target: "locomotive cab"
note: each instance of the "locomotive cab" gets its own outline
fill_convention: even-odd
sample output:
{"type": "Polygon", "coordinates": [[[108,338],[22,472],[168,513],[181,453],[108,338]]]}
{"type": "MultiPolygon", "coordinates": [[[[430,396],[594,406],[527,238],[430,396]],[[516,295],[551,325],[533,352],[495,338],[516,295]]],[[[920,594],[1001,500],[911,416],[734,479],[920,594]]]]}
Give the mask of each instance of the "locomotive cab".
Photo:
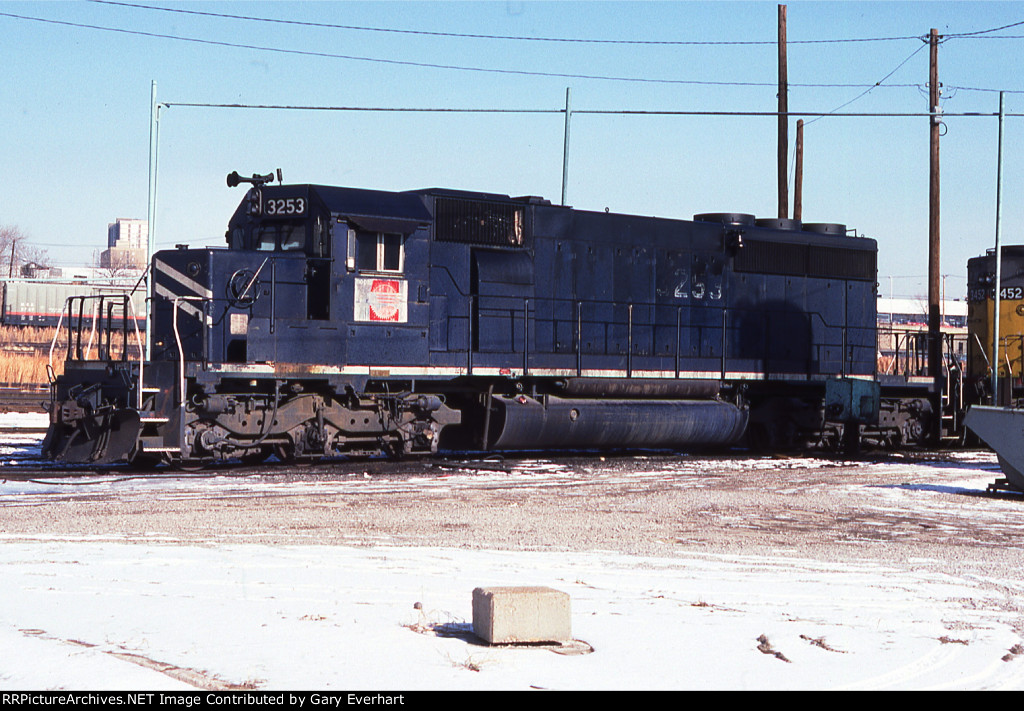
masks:
{"type": "Polygon", "coordinates": [[[425,304],[425,236],[417,240],[415,233],[431,218],[416,195],[374,207],[360,191],[314,186],[259,186],[251,189],[231,219],[226,235],[229,249],[178,250],[158,253],[154,261],[157,359],[175,359],[177,347],[173,321],[176,311],[186,359],[213,363],[322,364],[349,362],[422,362],[425,357],[426,308],[410,302],[410,292],[425,304]],[[363,324],[389,324],[385,330],[363,328],[363,324]]]}

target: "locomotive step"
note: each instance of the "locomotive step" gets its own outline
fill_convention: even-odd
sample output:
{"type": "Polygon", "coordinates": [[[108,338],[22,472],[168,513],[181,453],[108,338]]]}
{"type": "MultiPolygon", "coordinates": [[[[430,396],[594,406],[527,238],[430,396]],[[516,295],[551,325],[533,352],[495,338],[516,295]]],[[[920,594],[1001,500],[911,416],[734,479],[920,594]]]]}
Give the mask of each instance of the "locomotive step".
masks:
{"type": "Polygon", "coordinates": [[[181,446],[166,446],[165,440],[161,437],[144,436],[139,438],[139,442],[141,446],[141,450],[147,453],[181,453],[181,446]]]}

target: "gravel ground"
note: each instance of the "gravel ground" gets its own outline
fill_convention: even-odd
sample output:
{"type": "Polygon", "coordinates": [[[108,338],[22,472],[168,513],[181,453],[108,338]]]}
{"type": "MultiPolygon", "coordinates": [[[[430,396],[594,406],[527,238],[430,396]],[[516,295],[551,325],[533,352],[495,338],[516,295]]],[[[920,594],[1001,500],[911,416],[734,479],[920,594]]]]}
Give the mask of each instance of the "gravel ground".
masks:
{"type": "Polygon", "coordinates": [[[999,475],[991,453],[918,454],[913,456],[879,455],[856,462],[825,458],[697,457],[675,455],[495,460],[486,462],[424,461],[331,464],[297,470],[234,470],[213,475],[123,479],[113,476],[62,481],[4,502],[4,533],[20,537],[85,537],[153,542],[380,544],[504,550],[604,550],[647,556],[669,556],[686,551],[797,555],[824,560],[863,558],[903,562],[921,560],[943,567],[1017,566],[1024,501],[1017,494],[985,495],[985,486],[999,475]]]}

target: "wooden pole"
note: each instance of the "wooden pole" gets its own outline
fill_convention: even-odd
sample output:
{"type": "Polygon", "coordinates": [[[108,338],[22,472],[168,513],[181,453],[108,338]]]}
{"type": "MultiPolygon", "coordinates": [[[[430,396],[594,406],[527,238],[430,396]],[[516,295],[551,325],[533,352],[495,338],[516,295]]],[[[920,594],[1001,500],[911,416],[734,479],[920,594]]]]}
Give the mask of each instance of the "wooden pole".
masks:
{"type": "Polygon", "coordinates": [[[932,28],[929,35],[930,55],[929,89],[930,138],[929,205],[929,257],[928,266],[929,338],[929,370],[933,383],[932,401],[933,415],[931,438],[935,446],[941,439],[941,413],[943,381],[940,301],[941,295],[940,251],[940,133],[941,125],[939,103],[940,96],[937,64],[939,37],[937,29],[932,28]]]}
{"type": "Polygon", "coordinates": [[[793,218],[796,220],[802,220],[802,192],[804,149],[804,119],[799,119],[796,124],[797,128],[796,146],[795,165],[793,218]]]}

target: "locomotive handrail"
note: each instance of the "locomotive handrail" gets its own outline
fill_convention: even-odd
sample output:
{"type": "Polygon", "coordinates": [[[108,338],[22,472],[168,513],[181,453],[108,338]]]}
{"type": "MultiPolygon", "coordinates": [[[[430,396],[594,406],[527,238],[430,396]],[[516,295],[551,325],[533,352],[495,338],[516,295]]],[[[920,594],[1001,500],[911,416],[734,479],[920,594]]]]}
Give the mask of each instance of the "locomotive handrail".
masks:
{"type": "MultiPolygon", "coordinates": [[[[807,359],[807,378],[813,377],[812,364],[819,363],[818,375],[833,373],[844,376],[868,357],[861,352],[865,348],[872,350],[871,371],[875,371],[874,347],[866,346],[866,335],[876,333],[873,328],[846,323],[834,324],[819,311],[793,312],[782,305],[771,309],[733,307],[717,304],[709,308],[703,304],[660,304],[656,302],[624,302],[612,300],[584,300],[508,295],[473,295],[467,297],[468,312],[466,316],[451,314],[447,319],[452,326],[465,317],[467,373],[472,374],[476,365],[475,356],[479,353],[504,352],[521,354],[523,375],[530,373],[532,355],[549,352],[530,341],[538,335],[537,327],[543,323],[551,341],[551,354],[575,353],[575,373],[582,376],[584,362],[590,355],[623,357],[626,377],[634,377],[637,357],[672,358],[675,377],[681,377],[685,360],[714,358],[718,363],[719,375],[724,379],[728,376],[730,361],[761,360],[766,376],[769,371],[763,348],[759,356],[730,352],[730,344],[743,329],[744,318],[735,319],[729,314],[748,314],[770,324],[774,315],[803,318],[807,326],[807,350],[781,359],[795,361],[807,359]],[[492,343],[481,352],[487,320],[499,319],[508,334],[505,347],[492,343]],[[665,329],[659,328],[656,314],[672,308],[677,312],[674,341],[660,340],[665,329]],[[690,340],[701,352],[691,356],[683,354],[684,310],[695,315],[703,313],[705,317],[684,326],[695,335],[690,340]],[[573,324],[571,349],[563,352],[558,344],[559,324],[573,324]],[[587,327],[597,328],[597,351],[584,349],[583,334],[587,327]],[[615,329],[620,329],[618,338],[625,341],[612,348],[615,329]],[[634,343],[640,328],[641,340],[650,343],[634,343]],[[605,313],[587,317],[585,310],[605,313]],[[832,359],[829,349],[837,349],[838,355],[832,359]],[[853,334],[864,334],[864,339],[853,334]]],[[[766,326],[764,335],[766,348],[771,328],[766,326]]]]}
{"type": "Polygon", "coordinates": [[[185,394],[185,364],[184,351],[179,331],[178,322],[178,314],[181,301],[190,301],[207,302],[208,298],[197,296],[187,296],[179,295],[174,297],[173,301],[172,316],[172,326],[179,357],[179,376],[178,381],[179,401],[178,406],[183,419],[186,401],[185,394]]]}
{"type": "Polygon", "coordinates": [[[141,333],[138,327],[138,317],[130,297],[125,294],[108,294],[101,293],[70,296],[66,298],[48,351],[48,363],[52,368],[54,352],[66,317],[68,328],[67,357],[74,355],[74,360],[90,360],[89,356],[95,345],[98,349],[97,360],[110,360],[109,354],[113,349],[112,335],[116,318],[120,315],[123,341],[120,360],[127,360],[127,350],[129,341],[127,319],[133,320],[137,343],[141,341],[141,333]],[[89,336],[84,348],[82,342],[82,331],[87,322],[89,326],[89,336]],[[85,313],[85,301],[93,302],[90,315],[85,313]],[[96,345],[97,332],[102,332],[100,345],[96,345]],[[78,306],[77,318],[74,312],[75,302],[78,306]],[[115,312],[120,301],[120,312],[115,312]],[[104,305],[108,306],[104,312],[104,305]]]}
{"type": "MultiPolygon", "coordinates": [[[[50,346],[48,356],[48,373],[53,373],[53,355],[58,338],[60,334],[65,311],[62,309],[50,346]]],[[[68,300],[66,298],[65,305],[65,310],[69,310],[68,300]]],[[[51,379],[51,384],[54,382],[51,379]]]]}
{"type": "Polygon", "coordinates": [[[138,324],[138,316],[135,311],[133,302],[129,296],[127,300],[131,314],[136,338],[136,342],[139,350],[139,361],[138,365],[139,371],[137,393],[138,408],[141,412],[143,405],[144,364],[146,360],[145,344],[143,342],[140,330],[138,324]]]}
{"type": "Polygon", "coordinates": [[[991,372],[991,363],[988,358],[986,350],[981,343],[980,339],[976,331],[973,336],[978,346],[980,354],[981,354],[984,360],[987,371],[991,372]]]}
{"type": "MultiPolygon", "coordinates": [[[[924,377],[928,374],[927,359],[927,342],[928,332],[924,330],[880,329],[876,330],[879,336],[886,335],[891,339],[891,360],[885,365],[884,374],[901,375],[905,377],[924,377]]],[[[942,332],[942,340],[944,357],[942,363],[943,372],[948,376],[951,369],[963,369],[962,357],[956,353],[956,345],[963,337],[963,344],[968,342],[970,335],[942,332]]],[[[887,358],[886,349],[878,346],[883,358],[887,358]]],[[[982,353],[986,363],[986,368],[990,368],[986,354],[982,353]]],[[[977,334],[973,334],[974,339],[978,343],[977,334]]]]}
{"type": "Polygon", "coordinates": [[[1015,344],[1017,349],[1020,354],[1020,359],[1022,362],[1022,370],[1024,370],[1024,335],[1020,334],[1008,334],[1001,339],[1002,341],[1004,356],[1007,361],[1007,377],[1013,378],[1013,372],[1012,361],[1010,357],[1010,352],[1011,344],[1015,344]]]}

